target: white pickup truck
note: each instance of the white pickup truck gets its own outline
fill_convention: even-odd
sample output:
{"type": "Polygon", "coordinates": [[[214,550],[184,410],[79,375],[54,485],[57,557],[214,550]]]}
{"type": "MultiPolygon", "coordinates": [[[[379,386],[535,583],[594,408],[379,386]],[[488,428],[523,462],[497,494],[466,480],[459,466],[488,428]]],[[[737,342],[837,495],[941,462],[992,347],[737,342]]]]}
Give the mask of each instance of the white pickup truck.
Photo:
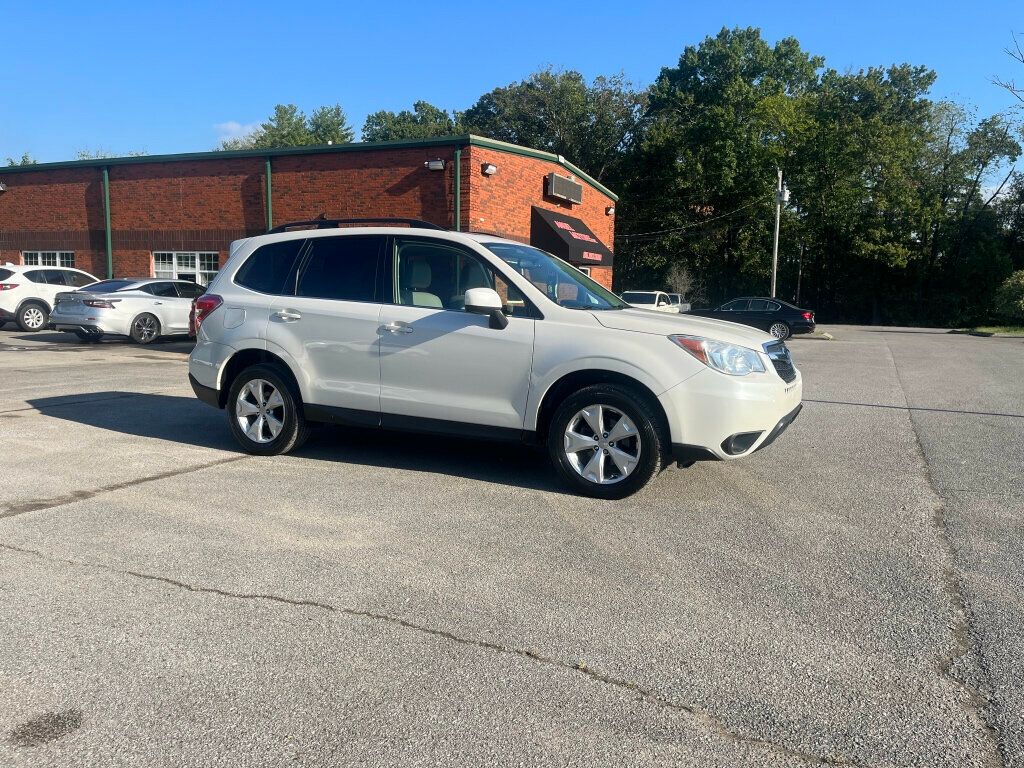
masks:
{"type": "Polygon", "coordinates": [[[668,293],[661,291],[627,291],[620,295],[623,300],[630,305],[637,308],[654,310],[669,313],[677,313],[681,312],[679,303],[673,303],[668,293]]]}

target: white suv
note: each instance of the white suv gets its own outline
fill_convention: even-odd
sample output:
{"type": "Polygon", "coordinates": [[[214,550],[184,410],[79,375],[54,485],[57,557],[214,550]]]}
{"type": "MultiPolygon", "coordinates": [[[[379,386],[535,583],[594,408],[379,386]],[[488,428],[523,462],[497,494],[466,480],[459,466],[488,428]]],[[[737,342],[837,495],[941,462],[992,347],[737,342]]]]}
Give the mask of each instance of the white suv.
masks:
{"type": "Polygon", "coordinates": [[[309,421],[534,442],[545,445],[556,470],[576,491],[601,498],[622,498],[647,484],[670,458],[684,465],[700,459],[734,459],[768,445],[790,424],[801,408],[801,379],[784,344],[760,331],[727,322],[634,309],[571,266],[534,247],[488,235],[451,233],[420,222],[411,227],[324,228],[344,222],[320,222],[318,230],[276,231],[233,243],[229,260],[193,308],[197,344],[190,358],[190,382],[199,399],[227,411],[230,428],[246,452],[280,455],[304,441],[309,421]]]}
{"type": "Polygon", "coordinates": [[[57,294],[69,290],[74,290],[96,282],[97,278],[85,272],[73,268],[15,265],[10,263],[0,266],[0,327],[8,321],[15,321],[23,331],[34,332],[45,328],[57,294]]]}

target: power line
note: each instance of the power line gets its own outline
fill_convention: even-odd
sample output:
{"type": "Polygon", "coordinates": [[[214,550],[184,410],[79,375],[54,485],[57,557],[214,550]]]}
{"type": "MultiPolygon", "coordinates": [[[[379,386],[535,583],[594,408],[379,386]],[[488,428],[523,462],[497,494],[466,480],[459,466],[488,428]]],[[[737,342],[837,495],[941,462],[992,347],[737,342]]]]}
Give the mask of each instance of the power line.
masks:
{"type": "Polygon", "coordinates": [[[632,239],[672,233],[683,231],[707,224],[733,215],[745,209],[762,202],[764,200],[755,199],[729,212],[707,219],[678,227],[654,231],[638,233],[633,233],[616,236],[616,239],[628,240],[632,239]]]}

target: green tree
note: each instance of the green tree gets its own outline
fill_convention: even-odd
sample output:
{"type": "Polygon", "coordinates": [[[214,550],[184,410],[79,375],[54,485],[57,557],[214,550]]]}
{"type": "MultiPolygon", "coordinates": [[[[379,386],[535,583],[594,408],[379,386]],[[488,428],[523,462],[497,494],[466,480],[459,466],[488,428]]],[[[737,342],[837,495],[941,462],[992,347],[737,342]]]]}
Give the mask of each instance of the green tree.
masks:
{"type": "Polygon", "coordinates": [[[354,132],[347,119],[345,112],[339,104],[331,106],[323,106],[314,111],[308,121],[309,140],[311,144],[338,144],[349,143],[354,140],[354,132]]]}
{"type": "Polygon", "coordinates": [[[636,133],[646,105],[645,93],[637,90],[621,75],[597,77],[589,84],[580,73],[573,71],[557,71],[549,68],[532,74],[524,81],[495,89],[483,95],[462,115],[465,128],[470,132],[562,155],[599,180],[607,177],[636,133]]]}
{"type": "Polygon", "coordinates": [[[1012,322],[1024,322],[1024,269],[1014,273],[1004,281],[995,294],[995,307],[999,316],[1012,322]]]}
{"type": "Polygon", "coordinates": [[[7,166],[27,166],[36,164],[37,162],[28,152],[24,152],[21,158],[13,158],[9,156],[6,159],[7,166]]]}
{"type": "Polygon", "coordinates": [[[701,276],[711,302],[748,289],[763,292],[768,283],[776,169],[788,166],[808,129],[807,106],[822,59],[806,54],[792,37],[770,46],[756,29],[723,29],[720,33],[684,50],[676,67],[664,68],[650,90],[650,106],[639,143],[628,155],[621,185],[620,220],[621,285],[657,283],[671,266],[681,259],[693,274],[701,276]]]}
{"type": "Polygon", "coordinates": [[[75,156],[77,160],[90,160],[111,158],[124,156],[131,157],[140,157],[149,154],[144,150],[140,150],[130,151],[124,155],[120,155],[116,153],[103,149],[92,150],[85,148],[76,151],[75,156]]]}
{"type": "Polygon", "coordinates": [[[458,134],[463,132],[461,124],[461,114],[457,112],[449,113],[423,100],[414,103],[412,111],[406,110],[397,113],[383,110],[368,115],[362,130],[362,140],[372,142],[406,139],[419,139],[458,134]]]}
{"type": "Polygon", "coordinates": [[[353,140],[354,134],[341,105],[323,106],[314,111],[309,118],[294,104],[278,104],[270,117],[251,133],[222,141],[218,148],[224,150],[265,149],[299,146],[348,143],[353,140]]]}

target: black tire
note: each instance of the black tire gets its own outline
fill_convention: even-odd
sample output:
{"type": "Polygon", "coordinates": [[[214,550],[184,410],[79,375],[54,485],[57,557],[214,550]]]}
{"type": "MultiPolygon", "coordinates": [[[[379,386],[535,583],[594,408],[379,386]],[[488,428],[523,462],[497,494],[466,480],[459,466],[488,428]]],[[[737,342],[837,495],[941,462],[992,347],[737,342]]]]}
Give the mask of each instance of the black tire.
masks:
{"type": "Polygon", "coordinates": [[[37,332],[44,329],[48,324],[48,311],[45,305],[39,302],[29,301],[22,305],[18,310],[16,321],[21,330],[25,332],[37,332]],[[40,313],[42,318],[41,322],[39,321],[40,313]]]}
{"type": "Polygon", "coordinates": [[[79,339],[85,342],[99,342],[103,337],[103,333],[95,333],[79,330],[75,330],[74,333],[79,339]]]}
{"type": "Polygon", "coordinates": [[[133,319],[130,331],[130,336],[133,341],[139,344],[149,344],[159,338],[161,329],[159,321],[157,317],[149,313],[142,313],[133,319]]]}
{"type": "Polygon", "coordinates": [[[603,499],[621,499],[638,491],[654,478],[662,468],[667,452],[668,438],[661,425],[661,420],[654,406],[644,397],[623,386],[608,384],[598,384],[583,388],[566,398],[558,407],[550,423],[547,442],[549,457],[556,470],[568,486],[580,494],[603,499]],[[637,464],[628,475],[608,484],[601,484],[587,479],[572,465],[565,451],[566,430],[573,419],[584,409],[595,405],[610,406],[629,418],[636,427],[635,439],[640,446],[637,464]]]}
{"type": "MultiPolygon", "coordinates": [[[[308,437],[309,430],[304,415],[300,396],[291,382],[275,366],[260,364],[245,368],[231,383],[225,409],[232,434],[246,452],[258,455],[275,455],[288,453],[302,445],[308,437]],[[238,402],[243,390],[250,383],[259,380],[269,383],[281,396],[281,407],[273,410],[272,415],[278,418],[282,425],[277,436],[264,442],[253,439],[240,424],[241,415],[238,410],[238,402]]],[[[270,432],[269,427],[261,434],[269,438],[270,432]]],[[[253,398],[247,398],[251,403],[253,398]]]]}
{"type": "Polygon", "coordinates": [[[781,341],[788,339],[791,335],[791,329],[789,325],[782,321],[775,321],[769,325],[767,331],[768,333],[781,341]],[[781,330],[777,332],[773,330],[781,326],[781,330]]]}

